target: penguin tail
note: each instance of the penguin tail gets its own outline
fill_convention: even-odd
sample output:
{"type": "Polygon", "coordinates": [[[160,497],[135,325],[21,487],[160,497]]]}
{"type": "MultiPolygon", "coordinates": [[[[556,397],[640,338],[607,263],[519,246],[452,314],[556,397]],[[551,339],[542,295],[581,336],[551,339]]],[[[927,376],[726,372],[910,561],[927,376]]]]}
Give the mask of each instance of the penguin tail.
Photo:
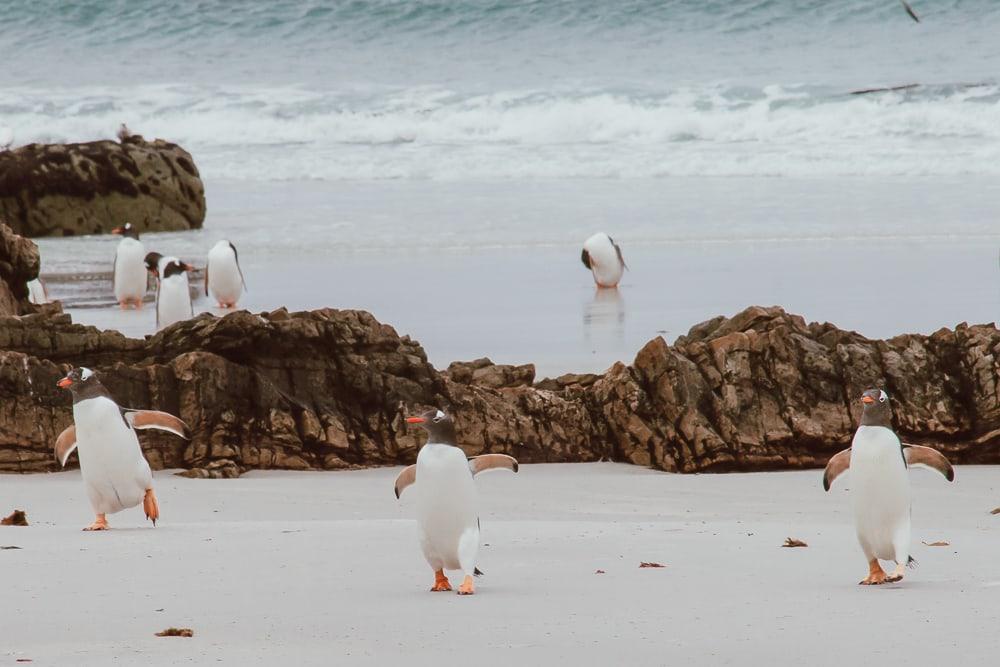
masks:
{"type": "Polygon", "coordinates": [[[474,569],[474,576],[478,577],[483,575],[484,573],[477,567],[475,568],[474,569]]]}
{"type": "Polygon", "coordinates": [[[918,564],[918,562],[911,556],[908,557],[907,567],[911,569],[915,569],[918,564]]]}

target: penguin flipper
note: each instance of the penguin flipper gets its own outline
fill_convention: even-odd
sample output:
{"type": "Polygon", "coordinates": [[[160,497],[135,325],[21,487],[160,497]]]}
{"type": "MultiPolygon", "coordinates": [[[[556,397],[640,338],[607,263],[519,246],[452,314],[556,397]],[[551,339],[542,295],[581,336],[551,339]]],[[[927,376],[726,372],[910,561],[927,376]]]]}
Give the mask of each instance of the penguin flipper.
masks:
{"type": "Polygon", "coordinates": [[[584,249],[581,255],[581,260],[584,265],[587,269],[592,269],[590,257],[588,251],[584,249]]]}
{"type": "Polygon", "coordinates": [[[209,296],[209,265],[206,264],[205,272],[204,285],[204,292],[205,296],[209,296]]]}
{"type": "Polygon", "coordinates": [[[167,431],[185,439],[191,439],[190,431],[187,425],[179,418],[166,412],[150,410],[126,410],[122,412],[126,421],[136,430],[155,429],[167,431]]]}
{"type": "Polygon", "coordinates": [[[954,469],[946,457],[936,450],[928,447],[907,444],[903,443],[903,455],[908,466],[919,466],[928,468],[940,472],[949,482],[954,480],[954,469]]]}
{"type": "Polygon", "coordinates": [[[394,489],[396,498],[399,499],[403,491],[410,485],[416,481],[416,464],[407,467],[399,474],[395,482],[394,489]]]}
{"type": "Polygon", "coordinates": [[[624,260],[620,246],[616,243],[612,242],[616,252],[618,260],[620,263],[623,269],[628,269],[627,265],[624,260]]]}
{"type": "Polygon", "coordinates": [[[77,447],[77,442],[75,425],[71,425],[62,431],[56,440],[54,447],[55,458],[63,468],[69,456],[77,447]]]}
{"type": "Polygon", "coordinates": [[[469,465],[473,476],[479,473],[490,469],[501,468],[507,469],[518,473],[519,465],[516,459],[510,456],[502,454],[486,454],[469,458],[469,465]]]}
{"type": "Polygon", "coordinates": [[[845,471],[849,469],[851,453],[851,448],[847,448],[833,456],[829,461],[824,471],[823,482],[824,491],[829,491],[835,479],[845,471]]]}

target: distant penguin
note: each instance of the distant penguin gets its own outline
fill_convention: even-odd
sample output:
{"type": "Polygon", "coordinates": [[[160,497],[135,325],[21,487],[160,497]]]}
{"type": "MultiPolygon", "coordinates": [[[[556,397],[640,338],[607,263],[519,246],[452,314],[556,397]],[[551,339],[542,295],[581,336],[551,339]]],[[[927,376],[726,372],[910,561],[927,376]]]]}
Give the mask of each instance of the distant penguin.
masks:
{"type": "Polygon", "coordinates": [[[246,287],[245,281],[238,260],[238,254],[234,245],[226,240],[221,240],[213,246],[209,253],[205,273],[205,293],[207,297],[211,291],[211,296],[217,301],[220,308],[234,308],[246,287]]]}
{"type": "Polygon", "coordinates": [[[115,297],[123,310],[131,305],[137,309],[142,308],[143,302],[147,287],[147,279],[144,258],[146,254],[143,244],[139,240],[139,235],[129,222],[124,225],[113,229],[112,233],[123,237],[117,246],[114,263],[113,280],[113,289],[115,297]]]}
{"type": "Polygon", "coordinates": [[[27,283],[29,302],[36,305],[40,305],[49,303],[49,299],[47,289],[39,277],[27,283]]]}
{"type": "Polygon", "coordinates": [[[945,457],[934,449],[902,443],[891,427],[891,412],[887,393],[878,389],[869,389],[862,394],[863,414],[850,448],[842,451],[831,458],[826,467],[823,480],[824,489],[828,491],[836,478],[849,468],[851,474],[850,493],[858,540],[869,565],[869,574],[860,584],[873,585],[901,581],[905,567],[914,561],[910,556],[911,534],[911,496],[908,466],[922,466],[937,470],[949,481],[954,480],[954,470],[945,457]],[[879,559],[895,562],[896,566],[892,574],[888,576],[879,563],[879,559]]]}
{"type": "Polygon", "coordinates": [[[187,272],[194,268],[174,258],[164,258],[159,261],[158,271],[160,277],[157,288],[156,306],[157,320],[157,330],[165,328],[179,321],[186,320],[193,316],[193,309],[187,272]]]}
{"type": "Polygon", "coordinates": [[[585,241],[581,256],[584,266],[592,271],[594,280],[598,287],[605,288],[616,287],[620,281],[626,267],[620,247],[605,233],[601,232],[593,235],[585,241]]]}
{"type": "Polygon", "coordinates": [[[136,431],[153,428],[163,430],[187,439],[190,433],[183,421],[167,413],[148,410],[131,410],[120,408],[91,369],[78,368],[70,371],[57,385],[72,391],[74,424],[65,429],[57,438],[54,448],[57,461],[63,466],[74,449],[78,450],[81,473],[96,519],[86,530],[108,530],[107,515],[142,503],[147,517],[155,525],[160,513],[152,482],[152,474],[138,441],[136,431]]]}

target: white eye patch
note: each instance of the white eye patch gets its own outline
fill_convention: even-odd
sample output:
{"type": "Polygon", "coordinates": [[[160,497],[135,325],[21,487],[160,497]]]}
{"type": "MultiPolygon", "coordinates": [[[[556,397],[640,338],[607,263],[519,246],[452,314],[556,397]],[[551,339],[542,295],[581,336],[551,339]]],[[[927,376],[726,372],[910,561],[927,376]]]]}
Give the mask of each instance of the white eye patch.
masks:
{"type": "Polygon", "coordinates": [[[81,379],[84,380],[89,379],[94,373],[89,368],[81,367],[81,379]]]}
{"type": "Polygon", "coordinates": [[[880,402],[885,402],[888,398],[887,394],[883,391],[885,390],[880,390],[880,399],[879,397],[880,402]]]}
{"type": "Polygon", "coordinates": [[[441,419],[445,417],[445,415],[441,410],[437,410],[435,418],[437,419],[441,419]]]}

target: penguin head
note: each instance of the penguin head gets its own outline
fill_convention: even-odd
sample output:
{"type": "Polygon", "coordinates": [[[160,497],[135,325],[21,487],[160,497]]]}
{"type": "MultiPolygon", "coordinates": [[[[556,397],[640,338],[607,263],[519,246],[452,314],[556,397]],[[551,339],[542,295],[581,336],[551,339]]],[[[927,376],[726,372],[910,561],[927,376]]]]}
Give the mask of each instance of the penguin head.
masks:
{"type": "Polygon", "coordinates": [[[438,444],[457,445],[457,441],[454,423],[451,416],[439,409],[431,409],[418,416],[406,418],[407,423],[421,425],[428,433],[428,442],[438,444]]]}
{"type": "Polygon", "coordinates": [[[138,240],[139,238],[139,233],[130,223],[126,223],[125,225],[114,228],[111,233],[117,235],[138,240]]]}
{"type": "Polygon", "coordinates": [[[186,271],[192,271],[195,269],[190,265],[177,260],[173,260],[166,263],[163,270],[163,274],[162,278],[165,279],[175,275],[178,275],[186,271]]]}
{"type": "Polygon", "coordinates": [[[62,378],[56,385],[61,388],[68,388],[75,394],[94,388],[101,386],[96,373],[90,369],[85,367],[73,368],[64,378],[62,378]]]}
{"type": "Polygon", "coordinates": [[[889,427],[891,424],[891,409],[888,394],[883,390],[876,388],[871,388],[862,393],[861,400],[863,406],[862,425],[876,425],[889,427]]]}
{"type": "Polygon", "coordinates": [[[158,264],[163,255],[156,252],[148,252],[144,259],[144,262],[148,272],[159,278],[158,264]]]}

